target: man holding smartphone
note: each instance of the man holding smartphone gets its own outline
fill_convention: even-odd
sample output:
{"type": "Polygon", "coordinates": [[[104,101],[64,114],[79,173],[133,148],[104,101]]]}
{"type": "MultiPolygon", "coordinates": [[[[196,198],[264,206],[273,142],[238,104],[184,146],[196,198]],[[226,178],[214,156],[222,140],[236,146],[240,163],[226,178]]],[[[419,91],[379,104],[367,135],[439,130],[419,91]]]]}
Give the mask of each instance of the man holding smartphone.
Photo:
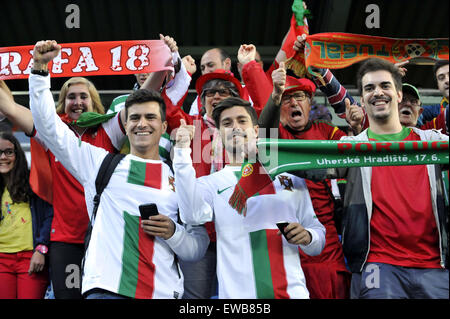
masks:
{"type": "Polygon", "coordinates": [[[241,171],[241,166],[255,148],[258,131],[256,112],[249,102],[235,97],[230,97],[220,102],[214,109],[213,116],[230,163],[221,171],[196,179],[190,155],[191,138],[194,134],[194,127],[186,124],[183,119],[177,132],[174,159],[174,168],[177,184],[181,219],[185,222],[193,224],[202,224],[214,219],[217,235],[217,273],[219,285],[219,298],[308,298],[309,294],[307,290],[298,252],[299,246],[307,255],[319,255],[325,245],[325,229],[315,215],[304,179],[289,174],[278,175],[275,180],[256,195],[248,199],[243,214],[237,211],[228,203],[240,178],[258,173],[256,167],[248,163],[241,171]],[[278,229],[276,223],[282,220],[288,221],[288,225],[283,228],[284,238],[278,229]]]}
{"type": "MultiPolygon", "coordinates": [[[[130,95],[125,104],[125,130],[130,143],[130,154],[125,156],[117,166],[108,184],[102,194],[93,226],[90,242],[85,257],[82,285],[82,293],[89,298],[117,299],[122,298],[181,298],[183,291],[183,278],[176,261],[178,255],[179,259],[195,260],[202,257],[210,240],[202,227],[194,227],[191,232],[187,232],[184,227],[176,223],[178,206],[173,184],[173,175],[168,165],[161,161],[159,155],[159,141],[167,126],[165,119],[165,104],[158,92],[144,90],[139,90],[130,95]],[[154,201],[160,213],[147,220],[141,220],[138,206],[148,203],[150,199],[154,201]]],[[[37,132],[62,164],[84,187],[88,213],[92,216],[93,198],[96,193],[95,184],[96,177],[107,151],[78,140],[56,114],[50,87],[50,81],[47,64],[58,55],[61,48],[55,41],[40,41],[35,45],[33,58],[35,62],[29,79],[30,95],[30,106],[37,132]]]]}

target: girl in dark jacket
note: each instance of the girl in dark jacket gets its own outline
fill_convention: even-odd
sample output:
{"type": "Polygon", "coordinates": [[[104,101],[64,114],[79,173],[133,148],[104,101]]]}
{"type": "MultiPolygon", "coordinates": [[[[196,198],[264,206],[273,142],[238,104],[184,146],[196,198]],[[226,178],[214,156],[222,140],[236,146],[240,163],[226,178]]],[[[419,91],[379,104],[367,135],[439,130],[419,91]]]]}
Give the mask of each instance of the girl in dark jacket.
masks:
{"type": "Polygon", "coordinates": [[[32,192],[29,183],[29,171],[25,155],[17,139],[10,132],[0,132],[0,188],[1,204],[0,231],[0,299],[38,299],[43,298],[48,284],[48,267],[46,262],[47,246],[49,241],[50,229],[53,213],[52,206],[42,200],[32,192]]]}

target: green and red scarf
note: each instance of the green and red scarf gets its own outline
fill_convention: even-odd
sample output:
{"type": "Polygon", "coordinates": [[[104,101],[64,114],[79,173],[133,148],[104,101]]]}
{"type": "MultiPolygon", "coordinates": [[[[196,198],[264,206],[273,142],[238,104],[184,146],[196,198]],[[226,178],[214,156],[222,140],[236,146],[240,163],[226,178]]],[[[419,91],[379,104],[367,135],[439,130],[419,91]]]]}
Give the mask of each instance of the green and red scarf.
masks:
{"type": "Polygon", "coordinates": [[[346,141],[298,140],[260,139],[257,144],[258,150],[258,160],[254,163],[244,162],[241,171],[241,176],[228,203],[240,213],[244,212],[247,199],[258,194],[263,189],[274,180],[275,176],[284,172],[319,169],[346,167],[416,165],[437,164],[449,164],[449,141],[402,141],[394,142],[346,141]]]}
{"type": "Polygon", "coordinates": [[[285,65],[287,69],[291,69],[294,73],[296,75],[301,78],[306,76],[307,74],[305,66],[305,57],[304,52],[295,51],[293,48],[294,42],[296,41],[297,37],[303,34],[309,35],[309,30],[307,21],[307,17],[310,16],[310,11],[304,8],[303,1],[299,0],[293,0],[292,11],[293,13],[290,22],[290,28],[281,49],[286,55],[286,60],[285,65]]]}

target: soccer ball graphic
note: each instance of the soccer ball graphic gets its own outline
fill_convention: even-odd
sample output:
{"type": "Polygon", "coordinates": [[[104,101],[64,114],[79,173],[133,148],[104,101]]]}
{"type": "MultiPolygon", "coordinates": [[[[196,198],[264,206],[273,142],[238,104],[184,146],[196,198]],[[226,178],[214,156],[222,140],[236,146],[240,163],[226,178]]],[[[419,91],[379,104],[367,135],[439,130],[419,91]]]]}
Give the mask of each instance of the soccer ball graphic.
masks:
{"type": "Polygon", "coordinates": [[[411,58],[422,56],[421,55],[426,52],[425,48],[421,45],[417,43],[411,43],[407,45],[406,46],[405,48],[407,53],[411,58]]]}

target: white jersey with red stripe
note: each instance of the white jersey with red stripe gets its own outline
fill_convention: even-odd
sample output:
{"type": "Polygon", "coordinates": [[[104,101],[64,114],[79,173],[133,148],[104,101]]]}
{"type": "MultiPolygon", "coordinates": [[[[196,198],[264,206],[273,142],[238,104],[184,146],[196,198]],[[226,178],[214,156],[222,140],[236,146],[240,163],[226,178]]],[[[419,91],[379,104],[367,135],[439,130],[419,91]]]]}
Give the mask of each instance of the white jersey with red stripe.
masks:
{"type": "MultiPolygon", "coordinates": [[[[94,288],[100,288],[115,293],[135,298],[180,298],[183,293],[183,277],[175,260],[175,254],[181,259],[194,260],[202,257],[209,243],[208,235],[203,227],[195,227],[188,233],[183,226],[177,224],[177,202],[174,179],[169,167],[160,160],[148,160],[132,155],[127,155],[117,166],[108,184],[102,193],[86,257],[82,286],[82,294],[94,288]],[[169,217],[175,222],[176,228],[172,237],[166,240],[143,233],[140,223],[139,205],[152,202],[156,203],[160,213],[169,217]]],[[[50,76],[31,75],[29,79],[30,95],[30,106],[36,128],[44,142],[64,166],[84,187],[86,204],[89,216],[92,215],[96,175],[108,151],[78,140],[54,112],[54,104],[50,90],[50,76]]]]}
{"type": "Polygon", "coordinates": [[[308,298],[309,294],[307,290],[298,252],[299,247],[308,255],[319,255],[325,245],[325,229],[315,215],[304,179],[289,174],[282,174],[277,176],[270,187],[271,191],[261,191],[262,195],[250,197],[247,201],[247,211],[245,216],[239,213],[229,205],[228,201],[232,194],[240,176],[240,166],[227,166],[219,172],[196,179],[190,155],[190,148],[175,148],[173,165],[177,182],[177,193],[181,219],[191,224],[201,224],[214,220],[217,234],[217,273],[219,285],[219,298],[308,298]],[[306,246],[289,244],[284,237],[277,236],[277,222],[282,220],[299,223],[312,234],[312,242],[306,246]],[[258,249],[267,250],[265,258],[258,254],[258,249]],[[263,269],[266,261],[266,273],[263,269]]]}

